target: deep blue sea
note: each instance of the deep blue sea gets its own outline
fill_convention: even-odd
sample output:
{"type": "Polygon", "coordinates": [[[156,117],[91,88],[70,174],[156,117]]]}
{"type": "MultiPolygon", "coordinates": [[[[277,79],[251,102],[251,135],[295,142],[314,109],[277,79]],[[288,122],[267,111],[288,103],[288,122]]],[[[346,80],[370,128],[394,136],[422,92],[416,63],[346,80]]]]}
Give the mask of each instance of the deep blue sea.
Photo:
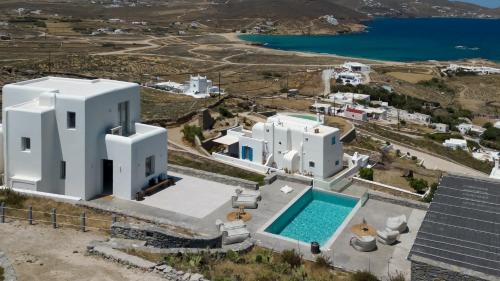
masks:
{"type": "Polygon", "coordinates": [[[366,32],[341,35],[306,35],[302,36],[286,35],[240,35],[241,39],[249,41],[263,43],[266,47],[275,49],[323,53],[362,58],[395,61],[455,60],[471,58],[482,58],[496,61],[500,61],[500,20],[480,19],[432,18],[406,19],[381,18],[366,23],[368,27],[366,32]]]}

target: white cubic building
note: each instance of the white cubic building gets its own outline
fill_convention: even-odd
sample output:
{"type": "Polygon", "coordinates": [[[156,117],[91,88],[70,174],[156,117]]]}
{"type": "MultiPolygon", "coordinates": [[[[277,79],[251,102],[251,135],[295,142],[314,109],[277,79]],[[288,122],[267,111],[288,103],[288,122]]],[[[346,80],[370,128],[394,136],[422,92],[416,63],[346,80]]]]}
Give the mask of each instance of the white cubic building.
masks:
{"type": "Polygon", "coordinates": [[[335,75],[335,79],[340,80],[340,82],[344,85],[350,84],[351,85],[356,86],[361,84],[365,84],[366,82],[363,75],[356,72],[346,71],[344,72],[336,73],[335,75]]]}
{"type": "Polygon", "coordinates": [[[343,151],[340,139],[340,131],[336,128],[321,125],[321,119],[314,120],[279,114],[268,118],[265,123],[259,122],[253,126],[252,131],[248,131],[240,127],[228,131],[227,135],[215,141],[229,146],[227,155],[235,157],[232,161],[228,158],[224,160],[243,166],[249,166],[244,163],[251,163],[257,167],[271,167],[291,173],[296,173],[321,179],[328,178],[343,169],[343,151]]]}
{"type": "Polygon", "coordinates": [[[462,139],[457,139],[451,138],[446,140],[443,142],[443,146],[454,149],[459,149],[466,150],[468,149],[467,142],[466,140],[462,139]]]}
{"type": "Polygon", "coordinates": [[[340,92],[329,95],[328,100],[328,101],[333,102],[336,104],[346,104],[351,105],[357,102],[363,103],[367,103],[366,104],[370,103],[370,95],[354,93],[343,93],[340,92]]]}
{"type": "MultiPolygon", "coordinates": [[[[213,82],[205,76],[196,75],[198,76],[190,76],[190,80],[183,83],[178,83],[170,81],[155,84],[156,87],[162,89],[176,93],[179,93],[191,96],[195,98],[206,98],[212,95],[219,94],[219,86],[213,86],[213,82]]],[[[220,90],[221,94],[223,94],[222,89],[220,90]]]]}
{"type": "Polygon", "coordinates": [[[3,89],[3,131],[2,131],[5,185],[9,187],[78,197],[87,200],[101,194],[112,194],[123,199],[132,199],[136,193],[149,184],[166,178],[167,154],[167,133],[165,129],[140,123],[140,100],[139,85],[132,83],[100,79],[93,80],[48,77],[7,85],[3,89]]]}
{"type": "Polygon", "coordinates": [[[371,67],[368,65],[357,62],[347,62],[343,64],[343,68],[344,68],[352,72],[371,72],[371,67]]]}

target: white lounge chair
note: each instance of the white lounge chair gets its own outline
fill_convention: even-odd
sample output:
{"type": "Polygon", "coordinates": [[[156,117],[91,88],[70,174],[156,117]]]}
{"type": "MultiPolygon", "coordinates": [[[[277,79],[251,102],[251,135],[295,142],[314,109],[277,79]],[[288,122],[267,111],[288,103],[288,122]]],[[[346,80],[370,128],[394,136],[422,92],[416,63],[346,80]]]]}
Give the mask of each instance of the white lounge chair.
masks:
{"type": "Polygon", "coordinates": [[[405,215],[401,215],[399,216],[393,217],[389,217],[386,222],[386,228],[389,230],[397,231],[400,233],[402,233],[406,231],[407,229],[407,219],[405,215]]]}
{"type": "Polygon", "coordinates": [[[350,241],[350,245],[355,249],[362,252],[367,252],[375,250],[377,247],[375,237],[371,236],[362,236],[360,237],[352,237],[350,241]]]}
{"type": "Polygon", "coordinates": [[[244,221],[242,220],[237,220],[230,222],[223,222],[223,221],[218,219],[215,224],[216,224],[217,229],[222,232],[228,230],[229,230],[247,227],[244,221]]]}
{"type": "Polygon", "coordinates": [[[384,229],[386,230],[378,231],[377,232],[377,240],[382,243],[387,245],[391,245],[395,243],[396,242],[399,235],[399,233],[398,231],[394,231],[389,229],[384,229]]]}
{"type": "Polygon", "coordinates": [[[280,187],[280,191],[284,193],[284,194],[288,194],[292,192],[293,192],[294,189],[291,187],[287,185],[283,186],[281,189],[280,187]]]}
{"type": "Polygon", "coordinates": [[[260,201],[262,199],[261,194],[259,190],[253,190],[242,188],[238,188],[234,191],[236,191],[236,196],[242,196],[251,197],[255,197],[257,201],[260,201]]]}
{"type": "Polygon", "coordinates": [[[231,200],[232,202],[232,207],[235,208],[243,207],[246,209],[256,209],[258,206],[257,198],[256,197],[244,196],[232,196],[231,200]]]}
{"type": "Polygon", "coordinates": [[[222,235],[223,239],[223,244],[226,245],[238,243],[240,243],[244,241],[250,237],[250,232],[245,228],[238,228],[236,229],[232,229],[223,231],[222,235]]]}

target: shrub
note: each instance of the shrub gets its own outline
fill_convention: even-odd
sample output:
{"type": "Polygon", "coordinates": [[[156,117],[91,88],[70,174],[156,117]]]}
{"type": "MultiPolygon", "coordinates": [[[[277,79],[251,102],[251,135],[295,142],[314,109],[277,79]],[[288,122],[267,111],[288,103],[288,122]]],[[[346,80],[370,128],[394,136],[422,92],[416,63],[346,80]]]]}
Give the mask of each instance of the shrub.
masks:
{"type": "Polygon", "coordinates": [[[432,202],[433,198],[438,186],[438,183],[435,183],[431,184],[429,192],[422,200],[425,202],[429,203],[432,202]]]}
{"type": "Polygon", "coordinates": [[[233,118],[234,116],[227,108],[223,107],[219,107],[219,114],[224,117],[227,118],[233,118]]]}
{"type": "Polygon", "coordinates": [[[423,179],[407,178],[411,188],[413,188],[417,193],[421,193],[425,191],[424,190],[428,188],[428,186],[429,186],[427,181],[423,179]]]}
{"type": "Polygon", "coordinates": [[[200,141],[204,140],[204,136],[203,135],[202,130],[199,126],[193,125],[189,125],[187,124],[183,126],[182,132],[183,134],[185,139],[191,143],[194,144],[195,142],[195,136],[199,136],[197,137],[201,140],[200,141]]]}
{"type": "Polygon", "coordinates": [[[0,191],[0,202],[4,202],[7,207],[20,208],[24,207],[23,206],[24,201],[27,199],[26,195],[16,192],[9,188],[1,190],[0,191]]]}
{"type": "Polygon", "coordinates": [[[302,256],[293,249],[291,250],[286,250],[281,253],[281,258],[282,260],[293,268],[299,267],[302,263],[302,256]]]}
{"type": "Polygon", "coordinates": [[[366,180],[373,181],[373,176],[374,172],[373,169],[369,168],[361,168],[359,174],[361,178],[366,180]]]}
{"type": "Polygon", "coordinates": [[[399,272],[398,272],[394,275],[390,275],[389,277],[389,281],[405,281],[406,279],[403,273],[399,272]]]}
{"type": "Polygon", "coordinates": [[[370,272],[368,271],[358,271],[351,276],[351,281],[380,281],[377,277],[370,272]]]}
{"type": "Polygon", "coordinates": [[[315,265],[318,267],[323,268],[331,268],[332,266],[332,262],[329,256],[320,255],[316,257],[316,261],[315,265]]]}

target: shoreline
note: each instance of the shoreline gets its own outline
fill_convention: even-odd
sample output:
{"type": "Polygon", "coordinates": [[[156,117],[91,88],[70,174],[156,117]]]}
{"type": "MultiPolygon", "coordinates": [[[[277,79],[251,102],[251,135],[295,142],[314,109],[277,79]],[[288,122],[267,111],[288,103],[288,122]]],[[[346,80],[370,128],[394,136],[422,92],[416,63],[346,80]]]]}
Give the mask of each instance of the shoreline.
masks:
{"type": "Polygon", "coordinates": [[[416,62],[409,62],[389,61],[385,60],[369,59],[356,57],[337,55],[335,54],[319,53],[303,51],[285,50],[275,49],[257,45],[251,44],[252,42],[244,40],[239,37],[240,33],[214,33],[214,34],[222,36],[228,40],[234,45],[249,48],[254,48],[260,51],[263,51],[270,54],[283,55],[294,55],[304,57],[322,57],[333,58],[341,60],[363,62],[374,65],[403,65],[412,64],[416,62]]]}

